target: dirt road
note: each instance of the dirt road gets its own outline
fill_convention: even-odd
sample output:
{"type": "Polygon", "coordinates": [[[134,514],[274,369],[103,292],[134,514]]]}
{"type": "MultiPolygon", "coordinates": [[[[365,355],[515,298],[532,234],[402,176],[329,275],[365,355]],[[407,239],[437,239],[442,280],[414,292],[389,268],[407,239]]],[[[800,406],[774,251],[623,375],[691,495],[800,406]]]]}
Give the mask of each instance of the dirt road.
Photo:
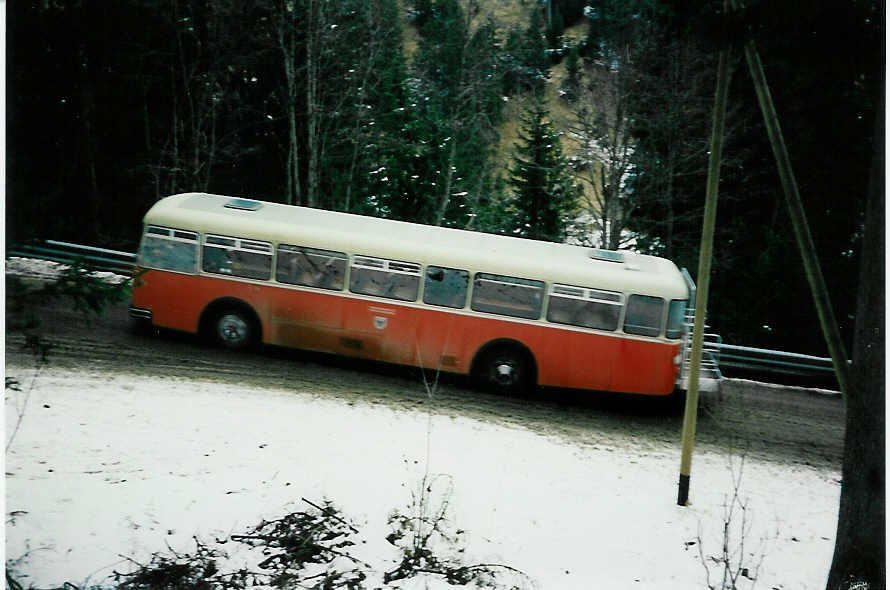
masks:
{"type": "MultiPolygon", "coordinates": [[[[112,306],[105,315],[86,324],[80,314],[59,304],[40,310],[45,335],[53,344],[49,359],[53,367],[133,375],[133,379],[148,375],[287,388],[292,387],[325,397],[342,399],[352,403],[381,404],[397,408],[426,407],[437,414],[467,417],[523,427],[542,435],[589,445],[608,445],[610,432],[630,433],[641,450],[679,449],[682,420],[682,401],[609,395],[599,393],[544,390],[523,398],[506,398],[481,391],[464,378],[442,376],[430,396],[420,369],[388,366],[291,350],[269,349],[254,353],[235,353],[217,349],[190,335],[133,331],[125,305],[112,306]]],[[[812,391],[771,386],[744,381],[727,380],[720,395],[710,395],[702,399],[696,440],[698,446],[740,450],[776,461],[840,469],[844,424],[843,402],[838,397],[812,391]]],[[[8,333],[6,347],[7,376],[26,382],[32,373],[33,359],[22,348],[24,337],[16,333],[8,333]]],[[[436,380],[434,373],[425,374],[427,382],[436,380]]]]}

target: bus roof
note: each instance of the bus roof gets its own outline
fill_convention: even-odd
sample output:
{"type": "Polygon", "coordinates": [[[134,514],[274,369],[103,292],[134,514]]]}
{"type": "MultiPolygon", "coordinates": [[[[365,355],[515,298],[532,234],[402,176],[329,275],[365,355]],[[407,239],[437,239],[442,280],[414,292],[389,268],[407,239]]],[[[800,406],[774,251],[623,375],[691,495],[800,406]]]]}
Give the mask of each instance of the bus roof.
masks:
{"type": "Polygon", "coordinates": [[[389,259],[554,282],[563,284],[678,299],[688,298],[688,288],[676,265],[665,259],[622,250],[620,263],[595,257],[598,251],[592,248],[390,220],[331,211],[201,193],[184,193],[161,199],[145,214],[144,223],[179,229],[331,250],[389,259]]]}

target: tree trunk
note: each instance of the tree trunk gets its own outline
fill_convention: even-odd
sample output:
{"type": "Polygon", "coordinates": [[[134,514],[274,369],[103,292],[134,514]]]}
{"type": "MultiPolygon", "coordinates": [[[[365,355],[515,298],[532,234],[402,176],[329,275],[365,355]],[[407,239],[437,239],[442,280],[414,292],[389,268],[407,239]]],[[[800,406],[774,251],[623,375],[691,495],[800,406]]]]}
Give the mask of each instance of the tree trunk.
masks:
{"type": "Polygon", "coordinates": [[[282,54],[282,60],[285,76],[285,85],[286,109],[288,120],[288,138],[286,171],[286,204],[299,205],[303,204],[300,179],[299,144],[297,132],[297,86],[295,56],[295,20],[286,5],[282,4],[279,8],[280,12],[277,30],[279,48],[282,54]]]}
{"type": "Polygon", "coordinates": [[[668,163],[667,168],[666,180],[663,199],[666,209],[665,222],[665,234],[666,251],[664,255],[672,260],[675,254],[673,241],[674,237],[675,213],[674,208],[674,187],[675,161],[674,150],[670,150],[667,159],[668,163]]]}
{"type": "Polygon", "coordinates": [[[611,201],[611,197],[609,191],[608,180],[606,172],[607,163],[599,162],[600,182],[600,187],[599,191],[601,196],[600,201],[600,219],[601,233],[599,247],[603,249],[608,249],[609,237],[608,239],[610,225],[609,224],[611,201]]]}
{"type": "Polygon", "coordinates": [[[307,126],[308,130],[307,149],[308,153],[307,192],[306,198],[308,206],[313,207],[317,205],[319,182],[319,162],[320,156],[318,99],[319,51],[321,19],[319,13],[321,9],[318,5],[317,0],[309,0],[307,10],[308,23],[306,56],[307,100],[307,126]]]}
{"type": "Polygon", "coordinates": [[[83,145],[88,185],[86,189],[86,203],[84,208],[87,212],[87,230],[92,240],[99,238],[100,197],[96,164],[97,153],[95,132],[93,124],[95,113],[95,100],[92,90],[92,85],[88,79],[89,73],[87,68],[92,67],[84,47],[80,45],[79,54],[83,78],[81,90],[81,115],[83,127],[83,145]]]}
{"type": "Polygon", "coordinates": [[[450,202],[454,168],[454,161],[456,153],[456,148],[458,141],[456,128],[452,128],[452,133],[451,144],[447,161],[446,172],[446,178],[443,193],[440,199],[435,218],[434,225],[441,226],[446,214],[449,202],[450,202]]]}
{"type": "Polygon", "coordinates": [[[826,588],[830,590],[846,590],[854,588],[881,589],[886,588],[885,489],[885,332],[885,253],[884,101],[880,100],[877,105],[872,168],[868,192],[858,295],[851,387],[847,397],[847,412],[841,494],[834,554],[826,588]]]}

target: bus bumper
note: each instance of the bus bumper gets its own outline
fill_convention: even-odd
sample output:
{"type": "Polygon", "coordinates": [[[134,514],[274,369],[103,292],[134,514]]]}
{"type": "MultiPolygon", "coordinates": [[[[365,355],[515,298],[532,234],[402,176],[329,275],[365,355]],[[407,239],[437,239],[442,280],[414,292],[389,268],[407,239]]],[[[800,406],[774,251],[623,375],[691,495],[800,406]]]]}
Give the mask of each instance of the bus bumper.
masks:
{"type": "Polygon", "coordinates": [[[148,321],[152,321],[152,311],[149,309],[135,307],[131,305],[128,309],[130,317],[134,319],[148,321]]]}

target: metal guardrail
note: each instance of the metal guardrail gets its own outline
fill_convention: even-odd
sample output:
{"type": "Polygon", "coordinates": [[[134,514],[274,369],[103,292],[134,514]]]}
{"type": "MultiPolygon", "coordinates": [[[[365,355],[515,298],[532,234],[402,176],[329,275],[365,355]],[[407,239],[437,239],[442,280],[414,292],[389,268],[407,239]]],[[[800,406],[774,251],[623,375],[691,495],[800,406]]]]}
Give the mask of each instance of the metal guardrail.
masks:
{"type": "Polygon", "coordinates": [[[131,253],[52,240],[47,240],[40,242],[15,245],[6,252],[6,256],[15,256],[29,258],[34,258],[67,264],[72,264],[79,261],[96,270],[105,271],[128,276],[132,273],[136,258],[135,254],[131,253]]]}
{"type": "MultiPolygon", "coordinates": [[[[719,335],[705,332],[701,364],[700,390],[708,390],[711,386],[710,381],[720,381],[726,372],[730,375],[748,373],[754,374],[831,380],[835,374],[831,358],[781,351],[727,344],[723,343],[719,335]]],[[[683,358],[684,377],[688,374],[691,351],[691,336],[688,345],[684,347],[683,358]]]]}
{"type": "MultiPolygon", "coordinates": [[[[702,354],[699,372],[699,391],[718,391],[723,377],[720,367],[720,351],[715,347],[722,342],[722,338],[717,334],[705,332],[703,342],[702,354]]],[[[684,322],[686,334],[684,338],[684,346],[682,347],[681,374],[679,385],[681,389],[688,389],[692,350],[693,315],[691,309],[687,309],[687,315],[684,322]]],[[[705,326],[706,331],[709,326],[705,326]]]]}
{"type": "Polygon", "coordinates": [[[820,357],[809,355],[719,343],[713,343],[712,347],[719,352],[719,358],[721,366],[729,368],[736,368],[791,375],[814,376],[829,376],[835,373],[831,357],[820,357]]]}
{"type": "MultiPolygon", "coordinates": [[[[819,357],[803,354],[724,344],[717,334],[705,334],[702,368],[705,377],[717,380],[721,379],[720,366],[729,369],[740,369],[765,373],[810,377],[830,377],[834,372],[831,358],[819,357]]],[[[40,259],[69,264],[80,261],[95,269],[130,276],[137,256],[132,253],[51,240],[36,243],[16,245],[7,251],[6,255],[40,259]]],[[[688,365],[688,351],[684,351],[683,365],[688,365]]],[[[688,327],[691,331],[691,322],[687,317],[688,327]]]]}

